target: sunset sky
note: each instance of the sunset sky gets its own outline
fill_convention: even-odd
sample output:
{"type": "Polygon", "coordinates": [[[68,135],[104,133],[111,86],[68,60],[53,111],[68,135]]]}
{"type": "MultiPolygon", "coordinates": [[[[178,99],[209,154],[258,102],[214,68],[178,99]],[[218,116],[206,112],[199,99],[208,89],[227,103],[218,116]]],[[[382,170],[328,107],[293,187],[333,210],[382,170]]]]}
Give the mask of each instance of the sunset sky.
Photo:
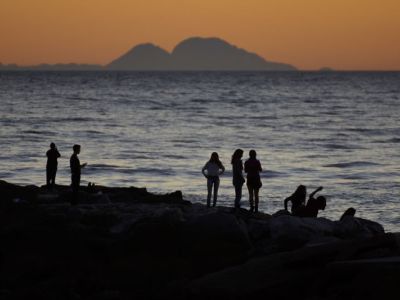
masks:
{"type": "Polygon", "coordinates": [[[301,69],[316,69],[326,66],[342,70],[400,70],[400,0],[178,0],[0,0],[0,62],[4,64],[15,63],[22,65],[29,65],[43,63],[87,63],[106,64],[139,43],[151,42],[169,51],[182,40],[190,36],[219,37],[237,46],[258,54],[268,60],[289,63],[301,69]]]}

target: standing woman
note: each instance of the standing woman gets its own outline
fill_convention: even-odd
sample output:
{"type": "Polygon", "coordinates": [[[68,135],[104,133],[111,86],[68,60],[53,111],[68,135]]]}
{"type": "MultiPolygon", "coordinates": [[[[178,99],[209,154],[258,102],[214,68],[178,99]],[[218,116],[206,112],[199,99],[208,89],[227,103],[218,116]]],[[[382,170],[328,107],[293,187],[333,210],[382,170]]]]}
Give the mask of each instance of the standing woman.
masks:
{"type": "Polygon", "coordinates": [[[256,159],[256,150],[249,150],[249,159],[245,163],[245,171],[247,174],[247,185],[249,193],[250,210],[253,212],[258,212],[259,196],[259,190],[262,185],[260,177],[260,173],[262,170],[261,166],[260,161],[256,159]],[[253,197],[255,201],[254,204],[253,197]]]}
{"type": "Polygon", "coordinates": [[[218,193],[219,183],[220,183],[219,176],[226,170],[219,159],[218,153],[214,152],[211,155],[210,159],[205,165],[202,169],[203,176],[204,175],[207,179],[207,187],[208,191],[207,200],[207,207],[210,207],[210,205],[212,190],[214,190],[213,195],[213,207],[217,206],[216,205],[218,193]]]}
{"type": "Polygon", "coordinates": [[[240,208],[241,204],[240,203],[242,195],[242,187],[245,181],[244,177],[243,176],[243,164],[241,159],[243,155],[243,150],[241,149],[236,149],[232,156],[231,165],[232,163],[233,184],[235,188],[235,202],[234,204],[235,208],[240,208]]]}
{"type": "Polygon", "coordinates": [[[58,163],[57,159],[61,156],[56,146],[53,142],[50,144],[50,148],[46,153],[47,158],[46,171],[46,184],[47,188],[54,188],[55,186],[55,181],[57,170],[58,163]]]}

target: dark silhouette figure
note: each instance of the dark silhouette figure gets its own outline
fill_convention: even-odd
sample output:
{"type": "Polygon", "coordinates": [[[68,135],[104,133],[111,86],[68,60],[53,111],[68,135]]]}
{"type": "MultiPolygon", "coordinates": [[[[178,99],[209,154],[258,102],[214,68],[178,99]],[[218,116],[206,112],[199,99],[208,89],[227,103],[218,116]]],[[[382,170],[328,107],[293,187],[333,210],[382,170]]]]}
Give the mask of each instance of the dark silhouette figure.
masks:
{"type": "Polygon", "coordinates": [[[57,170],[58,163],[57,159],[61,156],[57,149],[55,144],[51,142],[50,147],[50,148],[46,153],[47,158],[46,171],[46,184],[47,188],[54,188],[55,186],[55,181],[57,170]]]}
{"type": "Polygon", "coordinates": [[[302,206],[305,206],[306,196],[306,186],[302,185],[299,185],[293,194],[285,199],[284,202],[284,209],[288,211],[288,204],[289,200],[292,204],[291,209],[292,214],[296,216],[297,209],[302,206]]]}
{"type": "Polygon", "coordinates": [[[243,155],[243,150],[241,149],[236,149],[232,156],[231,162],[232,166],[233,184],[235,188],[235,198],[234,207],[239,209],[241,205],[240,200],[241,202],[242,192],[242,187],[245,181],[245,180],[243,176],[243,164],[241,159],[243,155]]]}
{"type": "Polygon", "coordinates": [[[317,198],[313,198],[315,194],[323,189],[323,187],[319,187],[313,192],[310,195],[306,205],[301,205],[297,210],[295,215],[302,217],[317,217],[318,215],[318,211],[320,210],[324,210],[326,206],[326,198],[323,196],[318,196],[317,198]]]}
{"type": "Polygon", "coordinates": [[[260,173],[262,169],[260,161],[256,159],[256,150],[249,150],[249,159],[245,163],[245,171],[247,174],[247,185],[249,193],[249,197],[250,207],[251,212],[258,212],[259,198],[259,190],[262,186],[260,177],[260,173]],[[253,201],[253,197],[254,199],[256,201],[253,201]]]}
{"type": "Polygon", "coordinates": [[[81,165],[78,156],[79,152],[80,154],[81,146],[76,144],[73,147],[73,153],[71,156],[70,160],[71,178],[71,185],[73,194],[72,196],[71,205],[76,205],[78,202],[78,198],[79,190],[81,175],[81,169],[85,167],[87,164],[85,163],[81,165]]]}
{"type": "Polygon", "coordinates": [[[207,207],[211,207],[210,206],[212,191],[213,189],[213,207],[215,207],[217,202],[218,190],[220,181],[219,176],[222,175],[225,170],[224,166],[219,159],[218,153],[214,152],[211,155],[210,160],[206,163],[202,169],[202,173],[207,179],[207,187],[208,191],[207,198],[207,207]]]}
{"type": "Polygon", "coordinates": [[[351,207],[352,208],[348,208],[343,214],[340,219],[341,221],[347,216],[349,216],[354,217],[356,212],[356,209],[355,209],[351,207]]]}

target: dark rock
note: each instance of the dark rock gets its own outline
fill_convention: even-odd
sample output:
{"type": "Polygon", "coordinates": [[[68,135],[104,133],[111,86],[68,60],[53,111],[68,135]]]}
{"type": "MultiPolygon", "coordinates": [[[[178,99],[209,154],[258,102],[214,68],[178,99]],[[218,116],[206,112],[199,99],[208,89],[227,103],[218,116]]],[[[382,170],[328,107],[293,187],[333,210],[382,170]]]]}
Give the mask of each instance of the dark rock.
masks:
{"type": "Polygon", "coordinates": [[[19,186],[8,183],[4,181],[0,180],[0,204],[1,202],[0,208],[5,208],[11,205],[20,203],[24,201],[28,202],[32,202],[36,200],[39,189],[38,187],[30,185],[26,186],[19,186]]]}
{"type": "Polygon", "coordinates": [[[287,299],[328,299],[386,297],[397,289],[396,277],[400,269],[400,239],[398,234],[385,234],[381,225],[372,221],[346,216],[340,222],[321,218],[302,218],[285,215],[272,217],[262,213],[256,214],[224,207],[208,208],[201,204],[185,201],[180,192],[163,195],[155,195],[139,188],[82,187],[82,202],[72,208],[68,201],[69,186],[57,186],[54,192],[32,186],[22,187],[0,181],[1,208],[0,213],[0,298],[9,299],[177,299],[243,299],[256,298],[287,299]],[[15,196],[22,201],[14,202],[15,196]]]}
{"type": "Polygon", "coordinates": [[[346,238],[352,238],[362,236],[366,236],[366,237],[375,235],[384,234],[384,228],[378,223],[372,221],[354,217],[350,216],[346,216],[339,221],[336,221],[335,235],[339,237],[346,238]]]}

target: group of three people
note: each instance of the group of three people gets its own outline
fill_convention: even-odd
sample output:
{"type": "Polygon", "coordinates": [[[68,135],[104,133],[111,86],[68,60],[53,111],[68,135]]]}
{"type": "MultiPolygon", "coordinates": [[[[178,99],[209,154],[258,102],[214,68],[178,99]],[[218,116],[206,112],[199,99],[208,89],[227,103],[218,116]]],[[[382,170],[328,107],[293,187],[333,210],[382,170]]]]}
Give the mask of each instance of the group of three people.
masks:
{"type": "MultiPolygon", "coordinates": [[[[262,169],[260,161],[256,158],[257,154],[255,150],[249,150],[249,157],[245,162],[243,167],[242,157],[244,153],[242,149],[236,149],[233,154],[231,159],[232,169],[232,182],[235,189],[235,208],[241,208],[242,186],[246,181],[243,175],[243,169],[247,176],[247,186],[249,194],[250,210],[253,212],[258,212],[259,202],[259,190],[262,186],[260,175],[262,169]]],[[[217,202],[219,183],[219,176],[223,174],[225,170],[225,168],[219,159],[219,156],[217,152],[213,152],[209,160],[202,169],[202,173],[207,179],[207,188],[208,192],[207,197],[207,206],[211,207],[211,197],[213,193],[213,206],[215,207],[217,202]]]]}
{"type": "MultiPolygon", "coordinates": [[[[242,186],[246,181],[243,175],[243,170],[247,175],[247,185],[249,196],[250,212],[258,212],[259,202],[259,190],[262,186],[260,175],[262,169],[261,164],[257,157],[256,150],[249,150],[249,158],[245,161],[244,166],[242,161],[243,153],[243,149],[236,149],[233,154],[231,159],[232,169],[232,182],[235,189],[235,208],[241,208],[242,186]]],[[[314,198],[315,194],[323,189],[320,187],[310,194],[306,204],[306,186],[300,185],[292,195],[284,200],[284,208],[288,212],[288,202],[292,203],[291,213],[296,216],[303,217],[317,217],[319,210],[324,210],[326,205],[326,201],[325,197],[321,196],[314,198]]],[[[202,173],[207,179],[207,207],[211,207],[211,197],[213,193],[213,207],[217,206],[216,205],[220,180],[218,177],[224,173],[225,168],[219,159],[218,152],[213,152],[209,160],[202,169],[202,173]]]]}

